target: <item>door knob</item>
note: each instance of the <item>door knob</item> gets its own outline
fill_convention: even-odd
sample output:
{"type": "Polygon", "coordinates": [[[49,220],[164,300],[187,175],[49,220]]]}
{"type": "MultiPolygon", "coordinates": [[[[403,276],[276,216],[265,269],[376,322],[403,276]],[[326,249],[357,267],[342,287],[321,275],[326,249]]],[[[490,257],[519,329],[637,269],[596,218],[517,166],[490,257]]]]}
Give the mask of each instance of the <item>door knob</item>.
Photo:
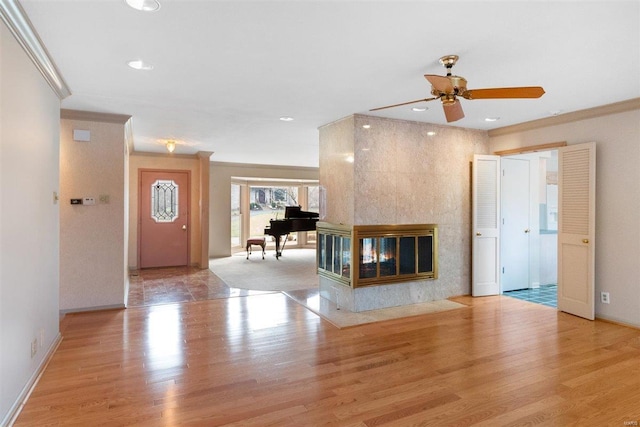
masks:
{"type": "Polygon", "coordinates": [[[187,228],[186,224],[185,226],[184,224],[182,227],[182,230],[186,230],[187,228]]]}
{"type": "Polygon", "coordinates": [[[478,232],[476,232],[476,236],[482,236],[482,233],[478,232]]]}
{"type": "Polygon", "coordinates": [[[582,241],[583,243],[588,244],[589,242],[589,240],[587,239],[582,239],[582,241]]]}
{"type": "Polygon", "coordinates": [[[525,228],[524,233],[529,233],[530,231],[530,229],[526,229],[525,228]]]}

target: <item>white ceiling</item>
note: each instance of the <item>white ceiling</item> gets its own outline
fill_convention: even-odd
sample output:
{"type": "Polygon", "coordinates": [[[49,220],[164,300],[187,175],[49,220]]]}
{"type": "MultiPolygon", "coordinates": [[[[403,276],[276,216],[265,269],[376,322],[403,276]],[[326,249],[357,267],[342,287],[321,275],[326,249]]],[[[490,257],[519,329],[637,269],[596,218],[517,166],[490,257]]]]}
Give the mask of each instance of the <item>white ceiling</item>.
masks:
{"type": "Polygon", "coordinates": [[[468,79],[468,89],[542,85],[547,93],[541,99],[461,100],[466,117],[450,125],[485,130],[542,118],[559,111],[565,113],[640,97],[640,1],[366,1],[218,1],[160,0],[163,6],[156,12],[141,12],[128,7],[124,0],[20,0],[24,8],[73,93],[61,103],[63,108],[132,115],[135,151],[164,152],[163,139],[178,139],[177,153],[214,152],[213,161],[318,167],[318,127],[355,113],[446,124],[439,101],[428,102],[428,111],[418,113],[405,106],[371,113],[371,108],[429,97],[430,86],[423,74],[446,74],[438,59],[444,55],[455,54],[461,56],[453,72],[468,79]],[[137,71],[126,66],[130,59],[141,59],[154,65],[153,71],[137,71]],[[501,117],[496,123],[484,122],[485,117],[501,117]],[[279,121],[281,115],[295,118],[290,122],[279,121]]]}

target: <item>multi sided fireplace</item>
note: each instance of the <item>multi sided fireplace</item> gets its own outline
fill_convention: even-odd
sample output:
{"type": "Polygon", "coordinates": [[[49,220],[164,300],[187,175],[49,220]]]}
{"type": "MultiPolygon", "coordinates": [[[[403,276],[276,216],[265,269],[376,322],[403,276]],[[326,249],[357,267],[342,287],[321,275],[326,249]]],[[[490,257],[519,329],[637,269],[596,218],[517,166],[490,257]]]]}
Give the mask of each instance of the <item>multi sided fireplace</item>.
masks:
{"type": "Polygon", "coordinates": [[[426,279],[437,279],[437,225],[431,224],[383,225],[370,225],[348,226],[319,222],[316,227],[318,235],[317,252],[317,265],[318,273],[331,280],[352,288],[426,279]]]}

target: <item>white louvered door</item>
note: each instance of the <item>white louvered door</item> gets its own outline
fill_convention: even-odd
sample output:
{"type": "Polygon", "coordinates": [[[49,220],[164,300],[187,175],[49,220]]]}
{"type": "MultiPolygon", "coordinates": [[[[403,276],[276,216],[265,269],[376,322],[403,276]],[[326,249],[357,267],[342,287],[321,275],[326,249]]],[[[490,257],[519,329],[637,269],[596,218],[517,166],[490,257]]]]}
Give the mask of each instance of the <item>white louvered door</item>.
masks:
{"type": "Polygon", "coordinates": [[[558,152],[559,215],[558,234],[558,309],[565,312],[588,319],[594,320],[595,208],[595,142],[561,147],[558,152]]]}
{"type": "Polygon", "coordinates": [[[489,155],[474,155],[473,165],[472,216],[473,224],[472,247],[472,296],[498,295],[500,291],[499,271],[500,261],[499,257],[500,251],[500,228],[499,224],[500,210],[500,157],[489,155]]]}

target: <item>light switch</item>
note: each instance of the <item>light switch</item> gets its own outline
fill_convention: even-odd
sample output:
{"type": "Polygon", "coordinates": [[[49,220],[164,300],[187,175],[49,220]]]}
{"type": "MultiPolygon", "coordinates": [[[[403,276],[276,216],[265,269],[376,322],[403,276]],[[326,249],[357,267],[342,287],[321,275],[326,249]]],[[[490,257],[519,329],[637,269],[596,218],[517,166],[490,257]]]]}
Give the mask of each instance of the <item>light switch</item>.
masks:
{"type": "Polygon", "coordinates": [[[93,197],[86,197],[84,198],[83,199],[83,205],[95,205],[96,203],[95,198],[93,197]]]}

